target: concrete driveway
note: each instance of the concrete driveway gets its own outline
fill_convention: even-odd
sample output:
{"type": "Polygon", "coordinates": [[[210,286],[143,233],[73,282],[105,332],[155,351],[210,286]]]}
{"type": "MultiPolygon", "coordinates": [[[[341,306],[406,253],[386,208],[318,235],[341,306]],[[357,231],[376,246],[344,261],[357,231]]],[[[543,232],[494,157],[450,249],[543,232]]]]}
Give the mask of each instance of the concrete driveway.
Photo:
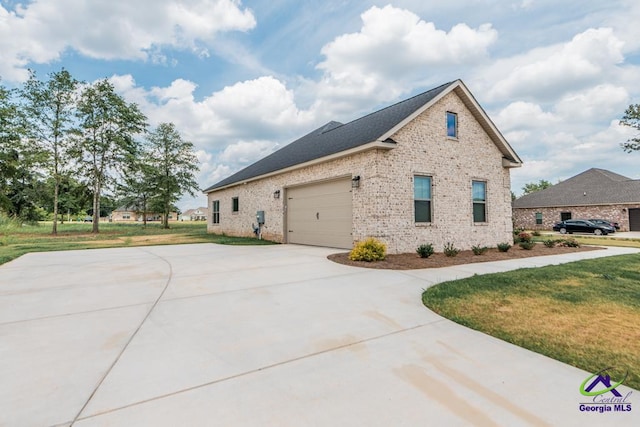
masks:
{"type": "Polygon", "coordinates": [[[588,373],[452,323],[427,310],[420,302],[421,290],[437,282],[473,275],[636,251],[623,248],[429,270],[385,271],[354,268],[332,263],[324,257],[336,250],[291,245],[248,247],[202,244],[189,245],[29,254],[0,268],[0,426],[104,425],[329,426],[507,425],[640,425],[640,399],[633,394],[634,411],[630,413],[581,413],[578,404],[586,399],[577,390],[588,373]]]}

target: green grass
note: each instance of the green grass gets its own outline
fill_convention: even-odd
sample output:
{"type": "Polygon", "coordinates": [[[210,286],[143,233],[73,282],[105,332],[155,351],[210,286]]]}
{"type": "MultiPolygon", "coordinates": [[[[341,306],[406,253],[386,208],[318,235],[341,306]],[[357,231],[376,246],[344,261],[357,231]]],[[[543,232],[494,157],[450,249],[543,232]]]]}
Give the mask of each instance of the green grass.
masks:
{"type": "Polygon", "coordinates": [[[533,240],[537,242],[541,242],[548,239],[567,238],[574,238],[582,245],[604,246],[631,247],[640,248],[640,239],[634,238],[619,238],[607,236],[597,236],[574,234],[567,234],[563,236],[556,234],[548,234],[542,233],[542,235],[534,237],[533,240]]]}
{"type": "Polygon", "coordinates": [[[253,238],[228,236],[207,233],[205,222],[180,222],[170,223],[170,230],[162,229],[159,223],[150,223],[145,227],[136,223],[100,223],[100,234],[91,234],[92,224],[88,223],[70,223],[58,224],[58,236],[51,235],[51,223],[42,223],[35,225],[22,224],[4,218],[0,223],[0,265],[27,253],[38,252],[71,250],[139,246],[196,243],[214,243],[232,245],[256,245],[273,244],[273,242],[253,238]]]}
{"type": "Polygon", "coordinates": [[[614,367],[614,372],[620,377],[628,370],[629,376],[624,384],[640,390],[640,254],[635,254],[581,261],[560,265],[473,277],[439,284],[423,292],[423,303],[433,311],[456,322],[593,373],[608,367],[614,367]]]}

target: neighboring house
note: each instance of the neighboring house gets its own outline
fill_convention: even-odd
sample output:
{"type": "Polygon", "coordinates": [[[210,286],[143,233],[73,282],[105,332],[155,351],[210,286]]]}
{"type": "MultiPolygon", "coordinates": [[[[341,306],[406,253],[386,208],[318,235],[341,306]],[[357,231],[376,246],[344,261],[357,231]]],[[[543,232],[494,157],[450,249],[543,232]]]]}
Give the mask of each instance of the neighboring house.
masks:
{"type": "Polygon", "coordinates": [[[543,190],[528,194],[515,200],[513,206],[514,226],[518,228],[550,230],[556,222],[568,219],[585,219],[594,218],[603,219],[619,223],[621,231],[640,231],[640,180],[636,180],[602,169],[592,168],[575,176],[543,190]]]}
{"type": "MultiPolygon", "coordinates": [[[[142,212],[137,210],[133,207],[122,206],[117,208],[111,213],[110,220],[114,222],[143,222],[143,216],[142,212]]],[[[147,221],[161,221],[163,217],[163,213],[151,212],[146,212],[147,221]]],[[[177,212],[171,212],[169,215],[169,221],[176,220],[177,216],[177,212]]]]}
{"type": "Polygon", "coordinates": [[[200,207],[196,209],[189,209],[179,217],[181,221],[206,221],[208,216],[208,208],[204,207],[200,207]]]}
{"type": "Polygon", "coordinates": [[[495,245],[501,242],[512,242],[510,169],[521,165],[520,159],[463,83],[458,79],[348,123],[330,122],[231,176],[206,189],[210,211],[207,228],[210,232],[244,236],[253,234],[257,211],[263,211],[265,222],[261,230],[264,238],[286,243],[306,244],[349,249],[356,242],[373,236],[387,244],[389,253],[414,252],[419,244],[430,243],[440,252],[447,241],[464,250],[474,245],[495,245]]]}

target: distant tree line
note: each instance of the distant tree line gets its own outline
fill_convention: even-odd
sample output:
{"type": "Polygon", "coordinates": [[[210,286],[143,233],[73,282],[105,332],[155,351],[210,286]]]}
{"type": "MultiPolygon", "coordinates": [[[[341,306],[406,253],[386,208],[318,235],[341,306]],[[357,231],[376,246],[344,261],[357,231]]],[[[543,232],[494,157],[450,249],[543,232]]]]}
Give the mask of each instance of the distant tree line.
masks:
{"type": "Polygon", "coordinates": [[[46,80],[40,80],[32,70],[28,79],[20,88],[8,89],[0,83],[0,212],[26,221],[38,221],[49,217],[53,220],[52,233],[57,234],[58,222],[73,215],[92,215],[93,233],[98,233],[100,217],[114,209],[116,204],[122,204],[144,214],[149,211],[163,213],[164,227],[168,228],[169,213],[175,209],[174,205],[184,193],[195,195],[198,188],[195,176],[199,168],[192,143],[185,141],[172,123],[162,123],[152,130],[148,129],[147,118],[136,104],[126,102],[107,79],[88,84],[76,80],[66,69],[49,74],[46,80]]]}

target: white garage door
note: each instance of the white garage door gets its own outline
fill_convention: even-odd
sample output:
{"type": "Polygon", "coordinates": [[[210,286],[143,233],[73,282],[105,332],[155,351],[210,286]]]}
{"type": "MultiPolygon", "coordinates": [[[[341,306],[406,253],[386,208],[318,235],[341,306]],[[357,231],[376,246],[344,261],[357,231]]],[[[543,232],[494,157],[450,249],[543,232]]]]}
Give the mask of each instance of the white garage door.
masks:
{"type": "Polygon", "coordinates": [[[352,197],[351,180],[348,178],[287,189],[287,239],[288,243],[323,246],[350,249],[353,243],[352,234],[352,197]]]}

